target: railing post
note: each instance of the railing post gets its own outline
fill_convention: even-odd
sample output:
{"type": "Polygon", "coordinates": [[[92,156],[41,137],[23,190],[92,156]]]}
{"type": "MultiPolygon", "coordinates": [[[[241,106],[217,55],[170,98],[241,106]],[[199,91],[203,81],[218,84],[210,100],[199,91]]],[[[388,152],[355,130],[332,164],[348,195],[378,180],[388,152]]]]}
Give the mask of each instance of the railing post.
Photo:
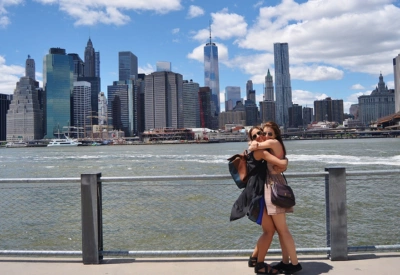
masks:
{"type": "Polygon", "coordinates": [[[348,249],[347,226],[347,213],[346,190],[346,170],[342,167],[334,167],[332,168],[325,168],[329,173],[328,195],[329,199],[328,204],[329,210],[329,214],[331,255],[331,261],[341,261],[348,260],[348,249]]]}
{"type": "Polygon", "coordinates": [[[103,250],[102,223],[102,204],[101,183],[100,179],[101,173],[95,174],[81,174],[81,202],[82,236],[82,254],[83,264],[99,264],[102,257],[99,252],[103,250]]]}

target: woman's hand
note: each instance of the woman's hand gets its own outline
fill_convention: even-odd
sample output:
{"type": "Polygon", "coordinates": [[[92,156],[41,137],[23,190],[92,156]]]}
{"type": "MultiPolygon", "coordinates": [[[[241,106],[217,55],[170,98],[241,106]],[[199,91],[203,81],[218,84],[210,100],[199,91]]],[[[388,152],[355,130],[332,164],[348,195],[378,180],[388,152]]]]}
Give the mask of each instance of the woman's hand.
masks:
{"type": "Polygon", "coordinates": [[[258,149],[258,142],[255,140],[254,140],[250,142],[249,145],[248,150],[250,151],[254,151],[258,149]]]}

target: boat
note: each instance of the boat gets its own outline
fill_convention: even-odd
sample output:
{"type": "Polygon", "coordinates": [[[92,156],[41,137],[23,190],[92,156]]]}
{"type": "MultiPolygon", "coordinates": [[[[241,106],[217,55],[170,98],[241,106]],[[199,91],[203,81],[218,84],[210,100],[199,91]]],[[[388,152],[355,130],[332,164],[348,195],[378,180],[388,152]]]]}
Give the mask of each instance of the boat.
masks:
{"type": "Polygon", "coordinates": [[[17,141],[19,142],[10,142],[6,143],[5,147],[8,148],[14,148],[27,147],[27,143],[22,141],[17,141]]]}
{"type": "Polygon", "coordinates": [[[66,138],[59,139],[61,138],[53,139],[51,140],[47,146],[48,147],[58,147],[73,146],[77,146],[83,143],[77,141],[76,139],[72,139],[66,136],[64,137],[66,138]]]}

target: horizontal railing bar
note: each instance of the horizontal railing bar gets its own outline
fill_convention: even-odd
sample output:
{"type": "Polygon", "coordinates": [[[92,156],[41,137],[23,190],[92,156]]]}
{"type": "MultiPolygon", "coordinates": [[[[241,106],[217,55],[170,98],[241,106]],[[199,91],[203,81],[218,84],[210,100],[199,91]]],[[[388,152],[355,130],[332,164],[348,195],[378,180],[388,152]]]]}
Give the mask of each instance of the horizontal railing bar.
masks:
{"type": "MultiPolygon", "coordinates": [[[[253,252],[252,248],[239,250],[173,250],[151,251],[127,251],[123,250],[119,251],[100,251],[101,256],[143,256],[141,257],[150,256],[168,256],[177,255],[182,256],[201,255],[205,256],[210,255],[247,255],[253,252]]],[[[56,251],[26,250],[0,250],[0,255],[13,256],[82,256],[82,251],[56,251]]],[[[363,252],[387,250],[400,250],[400,244],[395,245],[380,245],[362,246],[348,247],[348,252],[363,252]]],[[[296,248],[297,253],[321,253],[330,252],[330,247],[321,247],[317,248],[296,248]]],[[[267,252],[270,254],[281,254],[281,249],[271,249],[267,252]]]]}
{"type": "MultiPolygon", "coordinates": [[[[143,176],[121,177],[101,177],[100,180],[102,182],[124,182],[131,181],[129,182],[142,181],[172,181],[195,180],[219,180],[232,179],[230,174],[226,174],[224,175],[193,175],[171,176],[143,176]]],[[[81,179],[79,176],[75,178],[6,178],[0,179],[0,184],[3,183],[80,183],[81,179]]],[[[399,174],[400,170],[379,170],[373,171],[369,170],[367,171],[346,171],[346,176],[355,176],[366,175],[370,174],[377,175],[399,174]]],[[[298,178],[323,177],[329,174],[327,172],[311,172],[307,173],[285,173],[286,178],[298,178]]]]}

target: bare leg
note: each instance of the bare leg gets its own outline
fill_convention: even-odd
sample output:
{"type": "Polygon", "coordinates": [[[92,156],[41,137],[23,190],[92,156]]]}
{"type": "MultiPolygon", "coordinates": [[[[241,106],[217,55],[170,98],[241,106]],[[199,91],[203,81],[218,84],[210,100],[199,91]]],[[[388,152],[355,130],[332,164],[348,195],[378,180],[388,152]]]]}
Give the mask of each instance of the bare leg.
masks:
{"type": "MultiPolygon", "coordinates": [[[[275,227],[278,232],[280,239],[282,252],[283,260],[289,260],[286,258],[290,258],[290,260],[293,265],[297,265],[298,264],[298,260],[294,240],[288,228],[286,221],[286,213],[281,213],[283,214],[279,214],[271,216],[274,223],[275,227]]],[[[289,263],[287,262],[289,261],[285,262],[283,263],[289,263]]]]}

